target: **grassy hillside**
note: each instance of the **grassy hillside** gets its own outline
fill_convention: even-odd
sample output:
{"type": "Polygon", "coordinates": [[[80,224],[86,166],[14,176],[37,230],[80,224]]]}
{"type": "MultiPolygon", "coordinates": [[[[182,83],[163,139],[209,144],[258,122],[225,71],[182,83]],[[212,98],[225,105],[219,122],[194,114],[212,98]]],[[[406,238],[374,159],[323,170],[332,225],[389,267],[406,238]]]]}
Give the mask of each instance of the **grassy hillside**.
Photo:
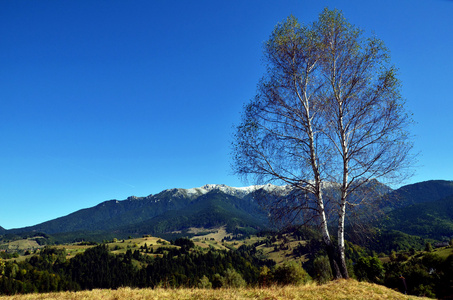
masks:
{"type": "Polygon", "coordinates": [[[430,299],[421,297],[407,296],[387,288],[379,285],[351,280],[339,280],[323,285],[310,284],[297,287],[295,286],[260,288],[222,289],[165,289],[161,288],[153,289],[141,289],[121,288],[117,290],[97,290],[77,292],[67,292],[44,294],[32,294],[3,297],[0,298],[5,300],[16,299],[20,300],[24,299],[72,299],[76,300],[81,299],[203,299],[207,300],[214,299],[277,299],[281,300],[290,299],[364,299],[368,300],[377,299],[396,299],[400,300],[409,299],[430,299]]]}

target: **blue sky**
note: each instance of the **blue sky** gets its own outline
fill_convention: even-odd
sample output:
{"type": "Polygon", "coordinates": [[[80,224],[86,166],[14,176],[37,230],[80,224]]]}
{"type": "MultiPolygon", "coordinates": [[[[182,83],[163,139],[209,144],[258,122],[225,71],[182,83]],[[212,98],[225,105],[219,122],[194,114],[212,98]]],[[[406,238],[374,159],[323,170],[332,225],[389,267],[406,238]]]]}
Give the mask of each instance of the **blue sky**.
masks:
{"type": "Polygon", "coordinates": [[[451,128],[453,64],[453,1],[439,0],[345,1],[213,1],[38,1],[4,0],[0,3],[0,170],[0,227],[11,228],[33,225],[111,199],[124,199],[131,195],[144,196],[174,187],[187,188],[213,183],[240,186],[245,185],[230,171],[233,125],[238,123],[243,106],[256,93],[256,86],[264,71],[262,63],[262,47],[276,24],[292,13],[303,23],[314,22],[324,7],[341,9],[349,22],[365,30],[367,35],[374,33],[385,42],[392,55],[392,61],[399,69],[408,109],[414,113],[415,152],[420,152],[416,174],[408,183],[434,179],[453,180],[453,132],[451,128]]]}

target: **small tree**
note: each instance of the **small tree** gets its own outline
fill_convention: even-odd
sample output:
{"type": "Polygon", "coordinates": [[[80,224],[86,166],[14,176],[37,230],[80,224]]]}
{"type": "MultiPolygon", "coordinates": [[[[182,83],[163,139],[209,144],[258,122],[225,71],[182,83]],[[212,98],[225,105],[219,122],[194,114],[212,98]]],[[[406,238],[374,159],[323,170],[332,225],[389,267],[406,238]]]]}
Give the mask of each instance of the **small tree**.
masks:
{"type": "Polygon", "coordinates": [[[267,64],[267,72],[259,84],[257,96],[245,107],[242,121],[237,130],[234,144],[234,170],[238,175],[250,176],[259,183],[270,182],[289,185],[295,196],[294,201],[283,197],[265,204],[277,218],[292,222],[302,215],[302,223],[312,219],[319,227],[328,255],[334,278],[348,277],[345,255],[344,232],[346,209],[368,200],[364,193],[376,179],[401,179],[410,161],[409,152],[412,146],[407,130],[410,119],[404,109],[404,102],[400,94],[400,83],[396,77],[396,68],[390,64],[389,53],[382,41],[374,37],[364,38],[361,30],[347,22],[340,11],[325,9],[320,15],[318,21],[309,26],[301,25],[295,17],[289,16],[285,22],[277,24],[265,46],[264,60],[267,64]],[[336,217],[337,243],[333,242],[329,231],[326,207],[330,207],[336,217]],[[326,194],[325,186],[331,186],[332,194],[326,194]],[[358,190],[362,196],[358,197],[358,190]]]}

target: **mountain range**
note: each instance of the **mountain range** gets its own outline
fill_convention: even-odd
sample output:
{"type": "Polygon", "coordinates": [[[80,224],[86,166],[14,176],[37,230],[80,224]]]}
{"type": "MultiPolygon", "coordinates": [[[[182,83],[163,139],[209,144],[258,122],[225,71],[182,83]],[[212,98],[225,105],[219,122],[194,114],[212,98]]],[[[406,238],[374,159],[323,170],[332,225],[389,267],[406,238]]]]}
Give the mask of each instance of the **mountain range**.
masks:
{"type": "Polygon", "coordinates": [[[268,223],[266,215],[255,200],[254,194],[259,191],[272,190],[279,190],[283,191],[287,188],[269,185],[235,188],[224,185],[206,185],[200,188],[184,189],[168,189],[157,194],[144,197],[131,196],[124,200],[109,200],[90,208],[82,209],[68,215],[32,226],[8,230],[7,233],[18,234],[26,232],[42,232],[48,234],[95,231],[112,232],[123,234],[150,234],[170,232],[195,227],[201,227],[210,228],[216,226],[226,225],[231,229],[237,227],[251,227],[258,229],[266,227],[268,223]]]}
{"type": "MultiPolygon", "coordinates": [[[[266,197],[289,197],[293,190],[288,186],[265,185],[236,188],[223,185],[206,185],[202,187],[187,189],[168,189],[157,194],[144,197],[132,196],[124,200],[111,200],[103,202],[93,207],[82,209],[68,215],[32,226],[7,230],[0,227],[0,234],[20,234],[36,232],[73,238],[78,235],[97,233],[100,236],[107,234],[119,236],[150,234],[159,235],[178,232],[187,233],[190,228],[209,228],[226,226],[228,232],[254,232],[271,227],[267,213],[259,204],[259,199],[266,197]]],[[[453,236],[453,181],[434,180],[404,186],[394,191],[385,185],[379,184],[374,195],[382,200],[381,209],[387,213],[380,226],[388,230],[398,230],[402,232],[427,238],[440,239],[453,236]]]]}

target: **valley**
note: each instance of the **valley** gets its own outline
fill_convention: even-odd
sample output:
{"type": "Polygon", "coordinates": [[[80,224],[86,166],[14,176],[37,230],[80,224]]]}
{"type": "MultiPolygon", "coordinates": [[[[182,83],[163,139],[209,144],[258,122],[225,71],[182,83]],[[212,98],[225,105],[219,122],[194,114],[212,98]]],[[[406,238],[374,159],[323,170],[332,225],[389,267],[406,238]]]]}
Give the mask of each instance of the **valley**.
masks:
{"type": "MultiPolygon", "coordinates": [[[[288,187],[258,186],[243,188],[233,188],[222,185],[208,185],[200,188],[165,190],[158,194],[145,197],[130,197],[123,201],[111,200],[34,226],[3,231],[0,237],[0,255],[4,265],[0,282],[0,291],[39,292],[93,288],[115,288],[119,286],[152,287],[170,286],[176,288],[203,286],[214,287],[230,286],[232,278],[241,286],[261,286],[268,283],[286,285],[279,272],[296,272],[291,284],[314,282],[325,285],[331,278],[329,263],[319,233],[314,226],[292,226],[278,227],[267,218],[267,212],[262,209],[263,200],[270,201],[280,198],[291,200],[293,195],[288,187]],[[30,269],[41,277],[38,281],[30,277],[30,269]],[[117,270],[106,277],[105,270],[117,270]],[[50,285],[41,285],[41,280],[47,280],[50,285]],[[127,278],[119,274],[130,274],[127,278]]],[[[348,271],[355,280],[377,283],[402,292],[400,272],[411,285],[407,292],[413,295],[450,295],[453,284],[450,274],[453,270],[452,219],[450,207],[453,197],[452,181],[428,181],[393,190],[381,185],[376,185],[374,207],[379,207],[379,213],[357,228],[354,223],[347,226],[346,256],[349,264],[348,271]]],[[[360,220],[372,211],[367,206],[360,214],[360,220]]]]}

